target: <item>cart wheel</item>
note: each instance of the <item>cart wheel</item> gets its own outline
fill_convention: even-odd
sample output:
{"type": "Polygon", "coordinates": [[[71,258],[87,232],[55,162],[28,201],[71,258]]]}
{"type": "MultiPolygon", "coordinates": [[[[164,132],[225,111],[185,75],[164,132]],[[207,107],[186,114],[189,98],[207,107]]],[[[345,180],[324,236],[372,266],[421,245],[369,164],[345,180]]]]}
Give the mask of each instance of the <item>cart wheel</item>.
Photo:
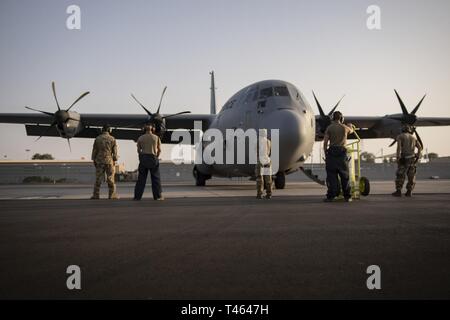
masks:
{"type": "Polygon", "coordinates": [[[359,186],[360,194],[364,196],[365,196],[369,195],[370,191],[370,184],[369,179],[365,177],[361,177],[359,180],[359,186]]]}

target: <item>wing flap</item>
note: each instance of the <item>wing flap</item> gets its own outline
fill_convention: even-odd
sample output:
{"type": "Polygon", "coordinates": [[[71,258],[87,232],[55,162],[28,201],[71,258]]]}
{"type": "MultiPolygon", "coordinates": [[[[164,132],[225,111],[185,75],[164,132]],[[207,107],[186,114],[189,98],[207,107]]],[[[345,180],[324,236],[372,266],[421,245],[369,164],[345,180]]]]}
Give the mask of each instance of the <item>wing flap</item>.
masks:
{"type": "MultiPolygon", "coordinates": [[[[127,114],[81,114],[81,121],[84,126],[91,126],[100,127],[108,123],[111,127],[122,128],[141,128],[142,126],[148,119],[147,115],[127,114]]],[[[167,119],[166,120],[166,128],[170,130],[179,129],[194,129],[194,121],[201,121],[202,125],[202,130],[206,130],[217,115],[203,114],[183,114],[181,115],[173,116],[167,119]]]]}
{"type": "MultiPolygon", "coordinates": [[[[60,137],[59,133],[55,127],[49,128],[49,126],[43,125],[25,125],[27,136],[32,136],[60,137]]],[[[112,136],[119,140],[131,140],[136,141],[143,134],[141,130],[131,129],[112,129],[112,136]]],[[[98,128],[86,128],[81,131],[74,137],[78,138],[96,138],[102,131],[98,128]]],[[[181,140],[181,138],[172,140],[172,134],[176,131],[170,130],[165,132],[165,133],[161,140],[165,144],[178,144],[181,140]]],[[[189,130],[188,133],[190,137],[190,141],[183,141],[183,144],[190,144],[186,142],[194,143],[194,139],[196,136],[199,140],[199,132],[189,130]]]]}

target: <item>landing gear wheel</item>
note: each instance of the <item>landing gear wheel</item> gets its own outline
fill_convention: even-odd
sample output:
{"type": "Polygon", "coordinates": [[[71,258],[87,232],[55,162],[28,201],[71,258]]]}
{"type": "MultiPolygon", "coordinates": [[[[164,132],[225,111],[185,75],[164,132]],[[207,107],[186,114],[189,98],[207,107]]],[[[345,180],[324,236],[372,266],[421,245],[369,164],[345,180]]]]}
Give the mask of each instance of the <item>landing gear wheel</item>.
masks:
{"type": "Polygon", "coordinates": [[[359,190],[361,195],[364,196],[368,196],[370,192],[370,183],[369,179],[365,177],[361,177],[359,180],[359,190]]]}
{"type": "Polygon", "coordinates": [[[205,186],[206,184],[206,179],[200,175],[201,176],[196,177],[196,186],[205,186]]]}
{"type": "Polygon", "coordinates": [[[196,185],[197,186],[204,186],[206,185],[206,181],[208,178],[208,177],[197,170],[196,166],[194,166],[193,173],[195,179],[196,185]]]}
{"type": "Polygon", "coordinates": [[[285,174],[282,172],[278,172],[276,175],[274,180],[276,189],[284,189],[285,187],[285,174]]]}

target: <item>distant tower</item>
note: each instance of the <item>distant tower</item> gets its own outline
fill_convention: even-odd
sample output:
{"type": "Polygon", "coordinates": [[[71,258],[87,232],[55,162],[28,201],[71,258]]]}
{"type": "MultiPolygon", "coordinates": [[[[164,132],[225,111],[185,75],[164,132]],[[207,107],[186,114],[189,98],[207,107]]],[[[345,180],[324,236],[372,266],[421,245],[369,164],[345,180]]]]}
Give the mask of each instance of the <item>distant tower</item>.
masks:
{"type": "Polygon", "coordinates": [[[210,72],[211,78],[211,89],[210,87],[211,93],[210,109],[210,113],[212,114],[216,114],[216,106],[215,89],[216,89],[215,86],[214,71],[212,71],[210,72]]]}

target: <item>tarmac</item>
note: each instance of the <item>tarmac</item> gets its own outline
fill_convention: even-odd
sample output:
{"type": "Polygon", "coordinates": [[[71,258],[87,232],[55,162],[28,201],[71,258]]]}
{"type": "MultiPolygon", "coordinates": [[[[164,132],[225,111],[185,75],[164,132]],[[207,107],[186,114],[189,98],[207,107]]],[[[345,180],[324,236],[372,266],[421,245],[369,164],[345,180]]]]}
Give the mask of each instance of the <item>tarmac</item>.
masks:
{"type": "MultiPolygon", "coordinates": [[[[26,185],[1,186],[0,217],[0,299],[315,299],[450,299],[450,180],[419,180],[414,198],[392,198],[392,181],[372,183],[372,195],[352,202],[322,203],[324,188],[312,183],[288,183],[286,190],[275,190],[273,200],[256,200],[253,183],[211,183],[206,187],[173,184],[164,186],[165,201],[154,201],[148,198],[138,202],[131,200],[133,184],[119,184],[120,200],[87,200],[93,186],[73,185],[26,185]],[[68,265],[78,265],[81,269],[81,290],[67,290],[68,265]],[[368,278],[367,267],[378,265],[381,271],[381,290],[368,290],[366,283],[368,278]]],[[[148,186],[147,197],[152,192],[148,186]]]]}

